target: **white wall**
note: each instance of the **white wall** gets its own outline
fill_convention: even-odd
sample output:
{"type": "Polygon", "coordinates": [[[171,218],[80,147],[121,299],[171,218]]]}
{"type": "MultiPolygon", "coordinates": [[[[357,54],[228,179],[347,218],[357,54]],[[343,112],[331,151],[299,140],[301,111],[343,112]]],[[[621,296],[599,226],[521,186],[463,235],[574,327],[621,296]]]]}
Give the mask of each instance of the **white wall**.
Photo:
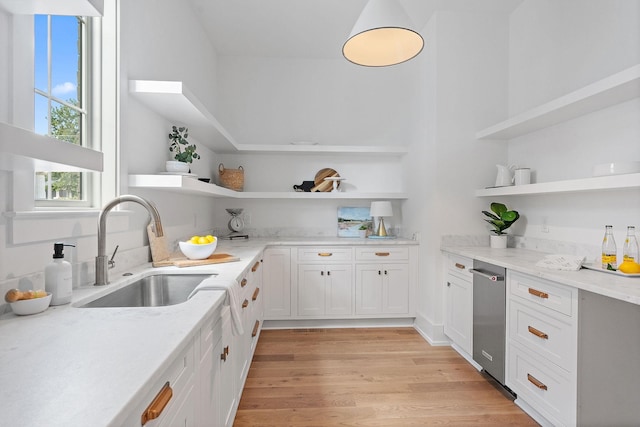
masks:
{"type": "MultiPolygon", "coordinates": [[[[2,93],[4,98],[0,103],[0,121],[8,123],[10,119],[10,105],[7,101],[11,90],[10,79],[11,61],[0,61],[0,93],[2,93]]],[[[11,41],[11,21],[8,14],[0,10],[0,58],[9,58],[11,53],[10,43],[11,41]]]]}
{"type": "MultiPolygon", "coordinates": [[[[640,63],[640,0],[586,1],[573,0],[555,1],[526,0],[510,17],[509,70],[509,102],[511,115],[544,103],[634,65],[640,63]]],[[[533,168],[535,182],[591,177],[594,164],[640,159],[640,100],[636,99],[517,138],[508,143],[508,163],[533,168]]],[[[565,248],[591,257],[597,256],[606,224],[613,224],[620,250],[627,225],[640,226],[640,191],[633,189],[606,192],[507,198],[508,202],[514,205],[525,217],[518,233],[528,238],[577,243],[579,248],[565,248]],[[549,230],[548,234],[541,231],[543,223],[549,230]]]]}
{"type": "Polygon", "coordinates": [[[503,143],[480,143],[474,138],[480,122],[495,120],[506,111],[506,82],[508,26],[507,15],[498,13],[437,12],[423,30],[428,44],[420,58],[422,70],[419,88],[421,104],[419,109],[421,116],[414,124],[415,135],[407,161],[409,199],[404,205],[405,233],[419,232],[420,236],[420,288],[418,298],[418,325],[434,343],[442,340],[442,288],[440,244],[442,236],[453,234],[460,235],[477,235],[486,232],[481,212],[487,202],[474,197],[475,190],[491,184],[495,176],[495,163],[506,160],[503,143]]]}

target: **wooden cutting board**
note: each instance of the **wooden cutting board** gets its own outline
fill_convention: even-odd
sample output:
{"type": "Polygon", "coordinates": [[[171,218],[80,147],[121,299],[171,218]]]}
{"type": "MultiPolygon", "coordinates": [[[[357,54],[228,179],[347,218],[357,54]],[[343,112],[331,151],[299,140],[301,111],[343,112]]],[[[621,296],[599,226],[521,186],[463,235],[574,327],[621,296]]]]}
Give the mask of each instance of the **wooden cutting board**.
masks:
{"type": "MultiPolygon", "coordinates": [[[[325,178],[330,177],[339,177],[338,172],[333,169],[329,168],[324,168],[317,172],[315,176],[314,181],[315,186],[311,190],[311,192],[329,192],[333,190],[333,185],[332,181],[325,181],[325,178]]],[[[338,188],[340,183],[338,181],[338,188]]]]}
{"type": "Polygon", "coordinates": [[[149,240],[152,257],[152,263],[153,267],[175,266],[180,267],[198,266],[212,264],[239,261],[239,258],[229,254],[223,253],[215,253],[205,259],[199,260],[191,260],[181,255],[176,254],[170,255],[167,244],[164,236],[160,237],[156,237],[152,229],[151,223],[147,227],[147,232],[149,240]]]}

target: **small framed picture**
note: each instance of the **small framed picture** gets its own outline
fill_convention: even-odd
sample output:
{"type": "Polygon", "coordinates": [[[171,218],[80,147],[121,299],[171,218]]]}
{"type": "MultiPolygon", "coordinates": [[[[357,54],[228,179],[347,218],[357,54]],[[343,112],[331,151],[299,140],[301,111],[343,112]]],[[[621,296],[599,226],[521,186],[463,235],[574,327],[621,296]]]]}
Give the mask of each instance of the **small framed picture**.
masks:
{"type": "Polygon", "coordinates": [[[337,220],[338,230],[338,237],[365,237],[366,231],[372,229],[372,220],[369,207],[339,207],[338,210],[337,220]]]}

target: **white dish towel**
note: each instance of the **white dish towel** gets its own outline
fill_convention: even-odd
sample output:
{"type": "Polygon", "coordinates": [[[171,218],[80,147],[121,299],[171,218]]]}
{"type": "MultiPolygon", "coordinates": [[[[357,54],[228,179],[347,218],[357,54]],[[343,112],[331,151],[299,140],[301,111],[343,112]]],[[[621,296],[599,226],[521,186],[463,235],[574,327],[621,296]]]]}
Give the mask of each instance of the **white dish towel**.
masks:
{"type": "Polygon", "coordinates": [[[242,335],[244,331],[242,324],[241,304],[240,299],[238,282],[234,279],[221,279],[214,276],[202,281],[191,293],[188,298],[189,299],[199,291],[208,290],[225,290],[226,292],[225,304],[229,306],[230,310],[233,335],[242,335]]]}
{"type": "Polygon", "coordinates": [[[541,260],[536,263],[536,266],[554,270],[576,271],[581,269],[582,265],[585,260],[585,256],[581,256],[558,254],[550,254],[552,255],[547,255],[541,260]]]}

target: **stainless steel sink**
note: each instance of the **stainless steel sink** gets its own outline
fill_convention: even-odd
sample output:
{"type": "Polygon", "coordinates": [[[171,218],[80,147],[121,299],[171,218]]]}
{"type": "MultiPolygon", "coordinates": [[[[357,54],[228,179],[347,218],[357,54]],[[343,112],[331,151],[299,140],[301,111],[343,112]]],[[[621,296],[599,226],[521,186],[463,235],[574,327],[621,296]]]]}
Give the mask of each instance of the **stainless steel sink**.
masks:
{"type": "Polygon", "coordinates": [[[81,308],[120,307],[154,307],[174,305],[185,302],[192,291],[205,279],[211,277],[211,274],[203,275],[185,275],[163,274],[161,275],[153,275],[145,277],[113,292],[99,298],[81,306],[81,308]]]}

